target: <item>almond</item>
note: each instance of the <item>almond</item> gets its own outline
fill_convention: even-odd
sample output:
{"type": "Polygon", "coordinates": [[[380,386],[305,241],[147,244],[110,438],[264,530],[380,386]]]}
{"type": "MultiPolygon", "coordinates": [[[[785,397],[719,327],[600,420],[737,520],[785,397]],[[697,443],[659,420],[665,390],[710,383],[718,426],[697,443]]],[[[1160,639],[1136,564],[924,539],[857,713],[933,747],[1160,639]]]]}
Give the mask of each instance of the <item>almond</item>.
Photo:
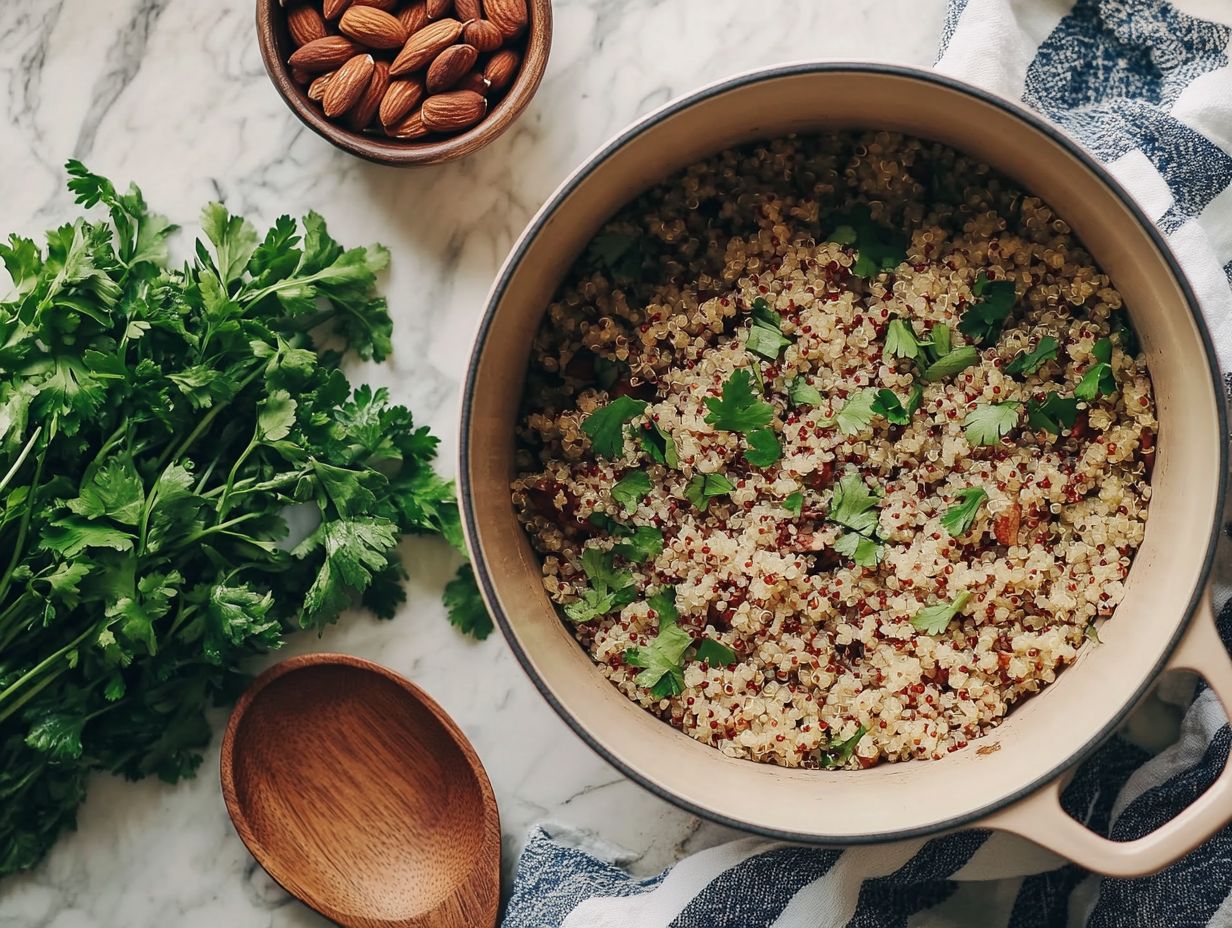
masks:
{"type": "Polygon", "coordinates": [[[463,25],[455,19],[445,18],[428,24],[410,36],[402,50],[391,64],[390,73],[395,77],[410,73],[424,67],[446,48],[454,43],[461,33],[463,25]]]}
{"type": "Polygon", "coordinates": [[[498,52],[489,59],[484,70],[484,76],[489,82],[493,91],[498,91],[503,89],[510,83],[517,72],[520,62],[520,58],[517,52],[507,49],[498,52]]]}
{"type": "Polygon", "coordinates": [[[312,5],[305,3],[293,7],[286,13],[288,31],[295,45],[299,47],[326,36],[325,23],[319,11],[312,5]]]}
{"type": "Polygon", "coordinates": [[[354,131],[362,131],[371,124],[387,91],[390,82],[387,62],[377,61],[365,90],[348,114],[348,122],[354,131]]]}
{"type": "Polygon", "coordinates": [[[342,16],[339,22],[340,31],[363,45],[377,49],[391,49],[400,47],[407,41],[407,34],[401,22],[391,14],[369,6],[352,6],[342,16]]]}
{"type": "Polygon", "coordinates": [[[498,28],[487,20],[477,19],[467,23],[463,32],[463,38],[466,43],[473,46],[480,52],[488,52],[495,51],[502,45],[504,37],[498,28]]]}
{"type": "Polygon", "coordinates": [[[472,71],[461,78],[454,86],[454,90],[467,90],[475,92],[481,95],[486,96],[491,86],[485,77],[477,71],[472,71]]]}
{"type": "Polygon", "coordinates": [[[480,0],[455,0],[455,7],[458,18],[465,22],[480,19],[482,15],[480,0]]]}
{"type": "Polygon", "coordinates": [[[293,81],[302,86],[310,84],[314,76],[310,73],[298,68],[290,68],[290,75],[293,81]]]}
{"type": "Polygon", "coordinates": [[[420,110],[416,111],[405,119],[391,127],[387,128],[387,133],[392,137],[404,140],[419,138],[429,134],[430,130],[425,127],[420,110]]]}
{"type": "Polygon", "coordinates": [[[453,5],[453,0],[426,0],[426,7],[427,15],[430,20],[436,20],[445,16],[450,10],[453,5]]]}
{"type": "Polygon", "coordinates": [[[434,59],[427,72],[426,86],[428,93],[437,93],[450,88],[475,65],[479,54],[473,46],[461,44],[451,46],[443,51],[434,59]]]}
{"type": "Polygon", "coordinates": [[[492,21],[506,38],[511,38],[519,34],[527,26],[528,16],[525,0],[483,0],[483,6],[488,20],[492,21]]]}
{"type": "Polygon", "coordinates": [[[424,127],[432,131],[449,132],[458,131],[469,127],[480,121],[486,113],[488,103],[484,97],[472,91],[453,91],[428,97],[421,110],[424,127]]]}
{"type": "Polygon", "coordinates": [[[342,36],[334,35],[315,40],[301,47],[290,56],[289,63],[292,67],[314,74],[332,70],[340,66],[356,55],[361,49],[352,41],[342,36]]]}
{"type": "Polygon", "coordinates": [[[398,4],[398,0],[353,0],[352,6],[364,6],[373,7],[383,11],[391,13],[398,4]]]}
{"type": "Polygon", "coordinates": [[[327,86],[321,102],[326,116],[333,118],[343,114],[356,104],[368,85],[375,67],[375,62],[370,54],[356,55],[339,68],[327,86]]]}
{"type": "Polygon", "coordinates": [[[379,116],[381,124],[388,128],[402,121],[418,104],[424,96],[424,88],[422,83],[415,79],[391,80],[379,107],[379,116]]]}
{"type": "Polygon", "coordinates": [[[408,36],[412,35],[426,24],[428,20],[425,0],[416,0],[399,12],[397,17],[404,27],[408,36]]]}
{"type": "Polygon", "coordinates": [[[351,0],[324,0],[323,5],[323,15],[326,20],[333,20],[338,18],[351,4],[351,0]]]}
{"type": "Polygon", "coordinates": [[[309,85],[306,91],[308,98],[316,102],[320,102],[324,97],[325,91],[330,81],[336,73],[336,71],[332,71],[317,76],[309,85]]]}

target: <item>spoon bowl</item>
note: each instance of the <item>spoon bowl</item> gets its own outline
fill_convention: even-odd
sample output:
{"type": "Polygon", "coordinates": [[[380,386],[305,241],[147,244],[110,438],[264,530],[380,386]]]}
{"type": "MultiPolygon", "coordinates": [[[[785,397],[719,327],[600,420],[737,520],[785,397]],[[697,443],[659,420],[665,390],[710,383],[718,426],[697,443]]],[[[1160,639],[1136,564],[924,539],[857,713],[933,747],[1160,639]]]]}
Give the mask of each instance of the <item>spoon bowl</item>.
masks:
{"type": "Polygon", "coordinates": [[[495,924],[499,901],[500,830],[498,812],[490,782],[471,744],[444,711],[413,683],[374,663],[342,654],[315,654],[289,659],[264,672],[239,700],[228,724],[222,745],[221,772],[223,796],[237,832],[258,863],[287,891],[330,920],[355,928],[489,928],[495,924]]]}

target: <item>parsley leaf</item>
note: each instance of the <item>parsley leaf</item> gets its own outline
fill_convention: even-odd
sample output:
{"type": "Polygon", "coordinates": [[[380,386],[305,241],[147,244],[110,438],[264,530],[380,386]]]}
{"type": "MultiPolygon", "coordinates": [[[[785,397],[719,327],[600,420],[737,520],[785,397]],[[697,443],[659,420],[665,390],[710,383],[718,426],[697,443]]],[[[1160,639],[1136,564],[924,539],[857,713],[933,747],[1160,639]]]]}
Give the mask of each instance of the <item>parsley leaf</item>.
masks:
{"type": "Polygon", "coordinates": [[[941,323],[935,323],[930,331],[931,349],[935,359],[940,359],[951,353],[952,347],[952,333],[948,325],[941,323]]]}
{"type": "Polygon", "coordinates": [[[686,497],[695,508],[704,511],[708,509],[710,499],[718,496],[730,494],[736,487],[726,476],[716,473],[694,475],[687,484],[684,492],[686,497]]]}
{"type": "Polygon", "coordinates": [[[967,414],[963,422],[965,438],[972,445],[996,445],[1018,422],[1020,403],[1013,401],[1007,401],[1002,403],[982,404],[967,414]]]}
{"type": "Polygon", "coordinates": [[[875,567],[879,564],[884,552],[882,544],[874,539],[852,532],[844,534],[837,539],[834,546],[834,550],[841,555],[851,558],[855,564],[865,567],[875,567]]]}
{"type": "Polygon", "coordinates": [[[1055,392],[1050,392],[1043,401],[1038,401],[1033,398],[1028,401],[1027,406],[1028,424],[1034,429],[1043,430],[1058,435],[1065,429],[1072,428],[1076,422],[1078,409],[1078,398],[1064,398],[1055,392]]]}
{"type": "Polygon", "coordinates": [[[651,526],[636,526],[627,534],[627,541],[614,546],[612,551],[632,562],[639,563],[658,556],[662,552],[664,545],[663,533],[658,528],[651,526]]]}
{"type": "Polygon", "coordinates": [[[1021,354],[1011,360],[1004,369],[1007,374],[1032,374],[1044,363],[1057,357],[1059,345],[1057,339],[1052,336],[1043,336],[1033,350],[1021,354]]]}
{"type": "Polygon", "coordinates": [[[858,277],[871,278],[883,271],[891,270],[906,259],[906,237],[873,221],[868,206],[859,203],[844,214],[835,217],[836,226],[829,240],[846,245],[854,245],[858,253],[852,267],[852,273],[858,277]]]}
{"type": "Polygon", "coordinates": [[[958,327],[959,331],[979,344],[987,345],[995,342],[1014,306],[1016,290],[1012,281],[989,281],[981,271],[972,288],[975,295],[984,297],[981,301],[972,305],[963,316],[958,327]]]}
{"type": "Polygon", "coordinates": [[[641,246],[641,239],[636,235],[617,232],[603,232],[593,238],[589,248],[590,259],[608,271],[615,279],[630,282],[640,281],[643,277],[646,257],[641,246]]]}
{"type": "Polygon", "coordinates": [[[611,487],[611,496],[628,511],[636,510],[641,501],[650,493],[652,486],[649,476],[643,471],[635,470],[628,473],[611,487]]]}
{"type": "Polygon", "coordinates": [[[721,398],[707,397],[704,401],[708,411],[704,421],[718,429],[744,433],[766,428],[774,417],[774,408],[762,399],[752,387],[752,379],[748,370],[742,368],[734,371],[723,385],[721,398]]]}
{"type": "Polygon", "coordinates": [[[630,603],[636,598],[637,594],[632,573],[614,568],[614,552],[605,552],[593,547],[585,550],[580,557],[580,565],[590,581],[590,587],[580,592],[578,600],[564,606],[564,611],[567,618],[576,623],[583,623],[598,618],[630,603]]]}
{"type": "Polygon", "coordinates": [[[783,499],[782,506],[785,510],[793,515],[798,516],[801,514],[803,506],[803,493],[800,491],[794,491],[783,499]]]}
{"type": "Polygon", "coordinates": [[[661,624],[658,634],[646,646],[627,649],[624,657],[629,665],[642,669],[635,679],[638,685],[650,689],[653,696],[661,699],[682,693],[684,689],[683,664],[684,653],[693,645],[693,638],[675,623],[665,625],[661,624]]]}
{"type": "Polygon", "coordinates": [[[1116,392],[1116,380],[1110,363],[1112,348],[1111,340],[1103,337],[1094,344],[1093,351],[1096,361],[1085,373],[1074,389],[1074,393],[1077,398],[1088,402],[1093,401],[1100,395],[1112,394],[1116,392]]]}
{"type": "Polygon", "coordinates": [[[870,425],[875,414],[874,405],[877,395],[876,391],[869,389],[864,389],[849,398],[833,417],[833,421],[844,435],[851,436],[859,433],[870,425]]]}
{"type": "Polygon", "coordinates": [[[967,368],[978,363],[980,358],[978,351],[972,346],[962,346],[947,353],[926,367],[921,374],[921,378],[927,382],[935,382],[958,373],[967,368]]]}
{"type": "Polygon", "coordinates": [[[637,431],[637,438],[643,450],[651,461],[673,468],[679,468],[678,450],[674,438],[661,428],[653,418],[648,418],[645,426],[637,431]]]}
{"type": "Polygon", "coordinates": [[[822,755],[822,767],[827,769],[843,766],[850,761],[860,740],[867,734],[867,728],[861,723],[853,736],[841,742],[832,742],[822,755]]]}
{"type": "Polygon", "coordinates": [[[464,564],[459,569],[456,575],[445,587],[444,600],[450,623],[463,632],[481,640],[486,639],[493,629],[493,624],[478,590],[470,564],[464,564]]]}
{"type": "Polygon", "coordinates": [[[870,490],[858,474],[848,473],[841,478],[831,498],[826,519],[850,530],[838,538],[834,547],[837,553],[851,558],[860,566],[872,567],[879,563],[883,553],[883,547],[877,535],[879,516],[876,507],[881,497],[876,491],[870,490]]]}
{"type": "Polygon", "coordinates": [[[951,536],[958,537],[967,533],[973,523],[980,506],[988,497],[987,492],[981,487],[972,487],[958,491],[957,496],[961,501],[946,511],[941,518],[941,524],[951,536]]]}
{"type": "Polygon", "coordinates": [[[964,591],[955,598],[952,603],[941,603],[921,608],[910,620],[913,627],[928,635],[937,636],[944,632],[952,620],[965,606],[970,599],[972,593],[964,591]]]}
{"type": "Polygon", "coordinates": [[[791,344],[792,340],[783,334],[781,329],[782,317],[776,312],[771,310],[766,300],[759,297],[753,301],[751,309],[752,321],[746,340],[746,349],[770,361],[776,360],[787,345],[791,344]]]}
{"type": "Polygon", "coordinates": [[[883,352],[883,357],[887,360],[896,357],[910,359],[914,359],[920,356],[920,344],[911,326],[907,321],[898,318],[891,320],[887,329],[885,346],[883,352]]]}
{"type": "Polygon", "coordinates": [[[748,447],[744,453],[745,459],[755,466],[764,468],[770,466],[782,458],[782,447],[779,440],[772,429],[760,429],[749,433],[746,437],[748,447]]]}
{"type": "Polygon", "coordinates": [[[809,405],[820,405],[824,399],[816,388],[807,383],[803,375],[799,375],[790,382],[788,389],[788,395],[791,402],[794,406],[809,405]]]}
{"type": "Polygon", "coordinates": [[[696,660],[708,663],[712,667],[725,667],[736,662],[736,652],[716,640],[707,638],[703,640],[697,647],[695,655],[696,660]]]}
{"type": "Polygon", "coordinates": [[[676,589],[670,585],[662,588],[648,598],[647,602],[649,606],[656,614],[659,626],[675,624],[680,619],[676,603],[676,589]]]}
{"type": "Polygon", "coordinates": [[[872,408],[873,413],[882,416],[892,423],[899,425],[906,425],[910,423],[912,415],[920,406],[922,399],[922,388],[917,384],[909,395],[905,405],[891,389],[881,389],[876,392],[872,408]]]}
{"type": "Polygon", "coordinates": [[[597,455],[612,460],[621,458],[624,452],[625,426],[632,420],[643,414],[648,404],[644,401],[623,395],[602,407],[596,409],[582,422],[582,429],[591,439],[592,447],[597,455]]]}

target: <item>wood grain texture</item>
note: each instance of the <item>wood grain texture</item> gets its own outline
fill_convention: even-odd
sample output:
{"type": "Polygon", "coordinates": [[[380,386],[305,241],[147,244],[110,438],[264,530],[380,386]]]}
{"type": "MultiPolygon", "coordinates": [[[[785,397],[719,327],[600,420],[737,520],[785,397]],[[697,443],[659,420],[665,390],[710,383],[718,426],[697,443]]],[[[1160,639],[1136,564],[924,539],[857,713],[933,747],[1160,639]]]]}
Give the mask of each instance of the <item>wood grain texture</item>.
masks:
{"type": "Polygon", "coordinates": [[[500,832],[498,811],[488,777],[466,737],[433,700],[407,680],[371,662],[340,654],[313,654],[285,661],[260,676],[235,706],[222,744],[221,777],[224,799],[238,834],[261,866],[289,892],[326,917],[350,928],[488,928],[495,925],[499,901],[500,832]]]}
{"type": "Polygon", "coordinates": [[[536,93],[546,68],[551,44],[553,23],[551,0],[531,0],[527,3],[529,24],[526,32],[511,45],[522,54],[522,64],[510,87],[491,107],[484,119],[471,128],[450,136],[408,141],[355,131],[346,124],[326,118],[319,106],[308,98],[303,88],[293,80],[286,62],[295,47],[287,28],[285,12],[278,0],[256,0],[256,31],[261,54],[270,79],[291,110],[304,124],[340,149],[370,161],[397,166],[412,166],[442,163],[472,154],[498,137],[514,122],[536,93]]]}

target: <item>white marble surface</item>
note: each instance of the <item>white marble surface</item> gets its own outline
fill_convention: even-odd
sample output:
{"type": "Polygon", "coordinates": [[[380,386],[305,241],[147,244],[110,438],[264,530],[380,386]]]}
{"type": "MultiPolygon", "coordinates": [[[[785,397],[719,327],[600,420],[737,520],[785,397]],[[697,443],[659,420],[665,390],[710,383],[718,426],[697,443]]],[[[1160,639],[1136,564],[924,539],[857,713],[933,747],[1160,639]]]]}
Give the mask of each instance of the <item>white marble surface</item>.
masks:
{"type": "MultiPolygon", "coordinates": [[[[344,244],[381,240],[393,250],[393,268],[385,287],[395,322],[395,355],[387,365],[355,367],[352,378],[385,384],[442,438],[443,468],[453,470],[457,399],[472,332],[496,270],[520,229],[566,174],[602,142],[637,116],[684,92],[746,68],[808,58],[867,58],[925,65],[931,62],[941,28],[945,0],[556,0],[555,42],[543,87],[522,119],[499,141],[462,163],[414,172],[374,167],[337,152],[294,120],[266,78],[255,44],[252,0],[0,0],[0,231],[35,234],[70,215],[60,165],[72,156],[118,181],[138,180],[152,206],[192,230],[200,204],[217,197],[262,225],[282,213],[318,209],[344,244]]],[[[507,878],[528,827],[545,819],[582,829],[626,850],[632,870],[645,874],[729,835],[643,792],[587,749],[542,701],[498,635],[479,645],[462,638],[446,624],[438,593],[457,561],[436,542],[419,540],[406,546],[413,572],[408,603],[393,623],[354,614],[322,639],[302,635],[280,656],[320,649],[341,650],[377,660],[414,679],[438,699],[472,739],[491,776],[501,808],[507,878]]],[[[74,834],[65,837],[42,867],[0,885],[0,928],[163,928],[279,928],[325,924],[289,898],[255,865],[231,828],[219,795],[216,744],[196,780],[176,786],[96,778],[74,834]]]]}

